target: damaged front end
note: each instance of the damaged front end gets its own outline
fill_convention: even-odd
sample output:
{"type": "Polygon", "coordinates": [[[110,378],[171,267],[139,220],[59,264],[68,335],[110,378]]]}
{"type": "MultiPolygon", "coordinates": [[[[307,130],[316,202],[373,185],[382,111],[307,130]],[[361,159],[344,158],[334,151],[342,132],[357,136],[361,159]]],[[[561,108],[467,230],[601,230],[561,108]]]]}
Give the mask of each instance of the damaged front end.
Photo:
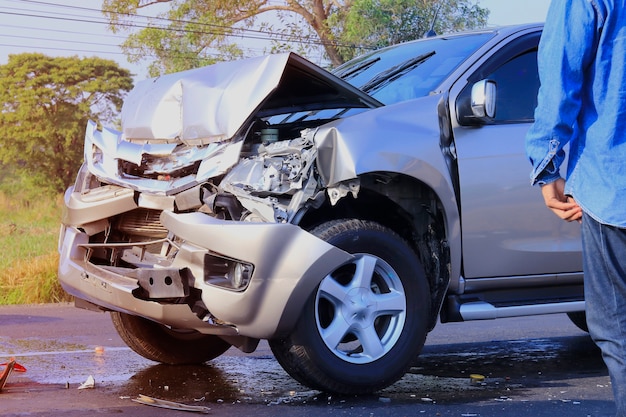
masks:
{"type": "Polygon", "coordinates": [[[358,183],[337,184],[330,191],[317,172],[314,135],[317,126],[382,104],[295,54],[282,54],[217,65],[140,82],[123,105],[122,133],[88,123],[85,144],[85,161],[74,186],[66,192],[60,252],[59,278],[64,288],[79,299],[103,308],[144,317],[175,329],[191,329],[207,334],[269,338],[293,325],[301,300],[293,297],[294,291],[308,294],[313,286],[304,278],[325,276],[333,266],[347,261],[350,255],[314,237],[293,224],[304,207],[320,205],[329,196],[332,203],[348,193],[358,193],[358,183]]]}
{"type": "MultiPolygon", "coordinates": [[[[231,205],[241,206],[238,213],[230,213],[230,219],[282,223],[291,222],[298,211],[305,203],[312,204],[316,201],[324,198],[324,191],[315,172],[315,160],[317,153],[313,140],[313,131],[305,130],[299,138],[260,146],[257,155],[244,159],[229,172],[221,182],[217,196],[226,196],[234,200],[231,205]]],[[[223,197],[221,202],[216,200],[213,204],[215,210],[223,209],[223,197]]]]}

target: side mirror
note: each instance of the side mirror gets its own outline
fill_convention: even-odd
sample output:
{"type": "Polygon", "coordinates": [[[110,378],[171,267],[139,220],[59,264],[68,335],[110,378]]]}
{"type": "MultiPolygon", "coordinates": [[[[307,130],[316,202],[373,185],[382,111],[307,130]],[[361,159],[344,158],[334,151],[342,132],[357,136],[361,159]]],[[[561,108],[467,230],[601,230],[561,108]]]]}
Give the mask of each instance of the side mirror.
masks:
{"type": "Polygon", "coordinates": [[[482,119],[486,118],[491,119],[495,117],[496,109],[496,96],[497,92],[496,82],[489,80],[481,80],[474,84],[471,91],[471,109],[474,117],[482,119]]]}

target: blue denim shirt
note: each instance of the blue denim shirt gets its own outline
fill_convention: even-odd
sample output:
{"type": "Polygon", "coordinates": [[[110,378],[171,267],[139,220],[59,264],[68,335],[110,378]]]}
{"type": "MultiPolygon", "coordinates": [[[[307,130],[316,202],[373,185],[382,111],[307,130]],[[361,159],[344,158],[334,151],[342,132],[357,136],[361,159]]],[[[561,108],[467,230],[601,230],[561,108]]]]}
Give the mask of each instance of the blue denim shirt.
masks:
{"type": "Polygon", "coordinates": [[[534,123],[526,137],[526,152],[533,166],[531,184],[547,184],[560,178],[560,168],[565,159],[564,147],[569,144],[565,192],[573,197],[583,210],[599,222],[620,227],[626,227],[626,0],[552,0],[540,44],[538,60],[541,84],[534,123]]]}

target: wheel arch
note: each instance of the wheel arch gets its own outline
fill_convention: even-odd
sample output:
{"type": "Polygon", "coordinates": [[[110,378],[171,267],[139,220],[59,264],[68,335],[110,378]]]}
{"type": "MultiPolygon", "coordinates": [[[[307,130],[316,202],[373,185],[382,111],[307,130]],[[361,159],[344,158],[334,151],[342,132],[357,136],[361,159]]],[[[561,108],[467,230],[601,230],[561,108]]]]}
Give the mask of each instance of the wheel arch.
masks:
{"type": "Polygon", "coordinates": [[[359,176],[360,189],[356,198],[349,195],[341,199],[333,206],[328,200],[316,209],[309,208],[300,216],[298,223],[303,229],[310,230],[323,222],[344,218],[354,218],[374,221],[389,228],[406,240],[416,253],[425,271],[431,291],[431,309],[429,330],[434,327],[446,292],[450,284],[453,268],[450,245],[451,229],[450,223],[454,224],[454,216],[451,218],[442,201],[434,190],[423,182],[403,174],[384,172],[373,172],[359,176]]]}
{"type": "Polygon", "coordinates": [[[350,395],[369,393],[385,388],[402,377],[423,348],[428,330],[428,313],[430,306],[430,296],[422,266],[409,244],[391,229],[373,221],[350,218],[326,221],[311,231],[313,235],[337,248],[353,254],[353,259],[336,268],[322,279],[321,283],[303,304],[302,313],[293,332],[283,338],[269,340],[269,344],[277,360],[292,377],[313,389],[350,395]]]}

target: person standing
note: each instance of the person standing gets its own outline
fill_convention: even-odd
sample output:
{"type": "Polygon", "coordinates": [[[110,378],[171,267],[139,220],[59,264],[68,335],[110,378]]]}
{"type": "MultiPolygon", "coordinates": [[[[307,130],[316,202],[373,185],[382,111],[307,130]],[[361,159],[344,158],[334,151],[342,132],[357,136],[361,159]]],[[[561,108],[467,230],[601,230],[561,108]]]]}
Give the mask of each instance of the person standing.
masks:
{"type": "Polygon", "coordinates": [[[531,184],[540,186],[547,207],[563,220],[581,222],[583,262],[587,323],[592,338],[601,350],[611,379],[618,417],[626,417],[626,0],[552,0],[540,42],[538,56],[539,74],[541,83],[534,123],[526,136],[526,151],[532,165],[531,184]],[[566,158],[565,145],[569,145],[565,178],[561,176],[561,166],[566,158]]]}

